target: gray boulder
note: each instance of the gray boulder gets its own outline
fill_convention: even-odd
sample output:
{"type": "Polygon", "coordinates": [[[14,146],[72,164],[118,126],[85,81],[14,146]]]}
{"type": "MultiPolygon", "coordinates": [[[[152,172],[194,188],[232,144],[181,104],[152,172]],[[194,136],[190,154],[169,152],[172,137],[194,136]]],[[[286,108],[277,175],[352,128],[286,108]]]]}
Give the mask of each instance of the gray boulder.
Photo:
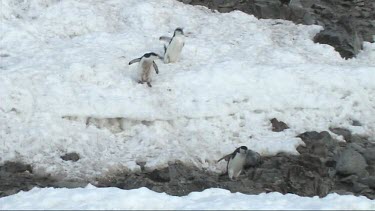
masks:
{"type": "Polygon", "coordinates": [[[342,16],[339,20],[334,26],[328,27],[324,30],[316,35],[314,39],[315,42],[323,44],[328,44],[334,47],[336,51],[340,53],[341,56],[346,59],[354,57],[362,48],[363,39],[356,29],[356,25],[352,17],[348,16],[342,16]]]}
{"type": "Polygon", "coordinates": [[[371,148],[369,148],[364,151],[363,155],[366,160],[368,164],[375,165],[375,147],[371,148]]]}
{"type": "Polygon", "coordinates": [[[367,164],[365,158],[358,152],[354,149],[350,147],[349,147],[345,149],[338,155],[336,162],[336,169],[338,174],[349,175],[354,174],[359,175],[363,175],[366,171],[367,164]]]}
{"type": "Polygon", "coordinates": [[[259,165],[260,163],[261,165],[262,160],[260,154],[254,151],[250,150],[248,150],[247,153],[245,167],[245,169],[252,167],[255,167],[259,165]]]}
{"type": "Polygon", "coordinates": [[[375,176],[371,176],[360,180],[360,182],[370,187],[371,188],[375,188],[375,176]]]}

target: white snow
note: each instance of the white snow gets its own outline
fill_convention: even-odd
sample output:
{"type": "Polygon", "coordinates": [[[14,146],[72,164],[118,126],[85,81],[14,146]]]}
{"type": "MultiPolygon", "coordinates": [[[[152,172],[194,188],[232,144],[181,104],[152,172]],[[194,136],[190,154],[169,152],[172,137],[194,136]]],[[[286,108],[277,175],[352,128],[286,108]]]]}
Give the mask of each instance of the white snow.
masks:
{"type": "MultiPolygon", "coordinates": [[[[215,164],[217,159],[243,145],[264,155],[271,155],[281,151],[297,154],[296,147],[303,142],[294,136],[307,130],[327,131],[330,126],[342,126],[362,135],[375,137],[375,44],[365,43],[363,50],[356,59],[343,60],[331,46],[312,43],[312,38],[323,27],[298,25],[282,20],[262,20],[238,11],[225,14],[216,13],[202,7],[186,5],[173,0],[42,0],[24,1],[2,0],[0,4],[0,163],[10,160],[24,161],[33,165],[35,171],[47,173],[64,178],[82,178],[91,179],[119,169],[139,170],[138,161],[145,161],[147,169],[165,166],[169,161],[178,160],[217,172],[224,171],[225,163],[215,164]],[[162,54],[164,44],[157,39],[163,35],[171,36],[176,27],[183,27],[188,36],[179,63],[168,64],[157,61],[160,73],[154,77],[151,88],[138,84],[134,78],[136,67],[126,64],[131,60],[151,51],[162,54]],[[275,117],[287,123],[291,129],[278,133],[271,131],[270,119],[275,117]],[[78,152],[82,158],[76,163],[63,161],[60,156],[68,152],[78,152]],[[351,120],[359,120],[363,126],[357,127],[350,126],[351,120]]],[[[252,198],[270,200],[278,194],[264,194],[252,198]]],[[[32,193],[52,191],[35,189],[32,193]]],[[[229,193],[220,191],[219,198],[229,193]]],[[[235,195],[240,198],[249,196],[235,195]]],[[[115,189],[99,189],[105,191],[115,189]]]]}
{"type": "Polygon", "coordinates": [[[363,196],[357,197],[350,195],[346,195],[330,194],[323,198],[315,197],[302,197],[291,194],[282,195],[281,193],[264,193],[257,195],[247,195],[239,193],[231,193],[227,190],[215,188],[207,189],[201,192],[193,192],[186,196],[180,197],[174,196],[170,196],[164,193],[156,193],[146,188],[142,188],[130,190],[124,190],[116,188],[99,188],[89,185],[85,188],[68,189],[66,188],[59,189],[49,188],[34,188],[28,192],[22,192],[8,197],[0,198],[0,210],[91,210],[150,210],[148,209],[157,210],[161,209],[166,210],[307,210],[375,210],[375,202],[363,196]]]}

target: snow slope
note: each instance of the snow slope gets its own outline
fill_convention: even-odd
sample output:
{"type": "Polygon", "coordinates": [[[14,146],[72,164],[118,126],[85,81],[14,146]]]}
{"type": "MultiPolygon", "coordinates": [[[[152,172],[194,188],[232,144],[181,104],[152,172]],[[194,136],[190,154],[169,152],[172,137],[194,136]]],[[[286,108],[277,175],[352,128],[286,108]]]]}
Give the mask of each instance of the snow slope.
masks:
{"type": "Polygon", "coordinates": [[[364,197],[357,197],[350,195],[344,195],[330,194],[324,198],[312,197],[302,197],[291,194],[282,195],[281,193],[264,193],[257,195],[247,195],[239,193],[231,193],[227,190],[214,188],[206,190],[202,192],[194,192],[182,197],[170,196],[164,193],[156,193],[146,188],[142,188],[131,190],[124,190],[116,188],[96,188],[93,186],[89,185],[85,188],[78,188],[74,189],[34,188],[28,192],[22,192],[8,197],[0,198],[0,210],[19,210],[23,209],[32,210],[40,209],[47,210],[87,210],[91,209],[98,210],[147,210],[151,209],[176,210],[279,210],[373,210],[375,209],[375,202],[364,197]]]}
{"type": "Polygon", "coordinates": [[[137,161],[145,161],[148,168],[164,166],[170,161],[176,159],[215,171],[224,171],[225,163],[215,164],[216,160],[242,144],[264,155],[282,151],[297,154],[296,147],[303,142],[294,136],[307,130],[326,130],[331,126],[344,126],[356,133],[375,137],[375,45],[367,43],[357,59],[343,60],[331,46],[312,43],[312,38],[323,27],[298,25],[283,20],[260,20],[241,12],[222,14],[197,6],[186,5],[173,0],[42,0],[24,1],[2,0],[0,18],[0,164],[9,159],[32,163],[34,170],[68,178],[92,178],[120,168],[139,169],[137,161]],[[164,44],[157,39],[162,35],[171,35],[176,27],[183,27],[188,35],[180,63],[167,64],[157,61],[160,73],[154,77],[152,89],[136,83],[136,65],[128,66],[129,61],[151,51],[162,54],[164,44]],[[274,117],[286,122],[291,128],[281,133],[272,132],[269,120],[274,117]],[[59,156],[72,151],[79,153],[82,159],[75,163],[63,161],[59,156]],[[350,126],[351,120],[359,120],[363,126],[357,127],[350,126]]]}

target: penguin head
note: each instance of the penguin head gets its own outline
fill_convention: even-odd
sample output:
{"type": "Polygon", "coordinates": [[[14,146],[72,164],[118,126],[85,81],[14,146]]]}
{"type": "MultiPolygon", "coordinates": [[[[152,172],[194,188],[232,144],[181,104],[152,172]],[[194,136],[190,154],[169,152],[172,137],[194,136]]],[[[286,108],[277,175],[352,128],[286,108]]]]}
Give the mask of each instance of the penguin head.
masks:
{"type": "Polygon", "coordinates": [[[176,28],[174,32],[174,36],[179,35],[184,35],[183,28],[177,27],[179,28],[176,28]]]}
{"type": "Polygon", "coordinates": [[[148,53],[144,54],[144,56],[143,57],[154,60],[158,59],[162,59],[163,58],[159,55],[153,52],[148,53]]]}
{"type": "Polygon", "coordinates": [[[239,149],[239,153],[243,154],[247,152],[248,148],[245,146],[241,146],[239,149]]]}

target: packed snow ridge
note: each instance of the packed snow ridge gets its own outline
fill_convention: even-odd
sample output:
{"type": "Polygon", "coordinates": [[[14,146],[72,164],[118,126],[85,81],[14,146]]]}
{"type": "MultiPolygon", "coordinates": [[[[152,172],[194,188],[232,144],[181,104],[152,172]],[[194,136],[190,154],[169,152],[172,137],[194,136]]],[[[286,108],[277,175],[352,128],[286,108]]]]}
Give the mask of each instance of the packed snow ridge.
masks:
{"type": "Polygon", "coordinates": [[[20,193],[0,199],[0,210],[18,209],[16,210],[27,209],[84,210],[110,210],[114,209],[121,210],[153,210],[157,209],[178,210],[228,210],[232,209],[239,210],[290,210],[295,209],[300,210],[304,209],[313,210],[371,210],[375,209],[374,202],[364,196],[358,197],[349,195],[345,196],[341,196],[337,194],[330,194],[324,198],[312,197],[302,197],[291,194],[282,195],[281,193],[264,193],[257,195],[247,195],[239,193],[230,193],[230,191],[216,188],[208,189],[202,192],[194,192],[182,197],[170,196],[164,193],[156,193],[146,188],[142,188],[131,190],[123,190],[116,188],[96,188],[89,184],[86,188],[67,189],[65,188],[60,189],[48,188],[41,189],[35,188],[28,192],[21,191],[20,193]]]}
{"type": "Polygon", "coordinates": [[[3,0],[0,4],[0,34],[0,163],[10,160],[23,161],[32,164],[35,170],[58,176],[74,178],[92,178],[119,169],[139,170],[137,162],[144,161],[149,169],[167,165],[168,161],[179,160],[213,171],[225,171],[225,163],[215,164],[217,159],[243,145],[263,155],[270,155],[280,152],[298,154],[295,148],[303,142],[295,136],[308,130],[326,130],[331,126],[342,126],[362,135],[375,137],[375,44],[364,43],[364,49],[355,59],[343,60],[331,46],[312,43],[312,38],[323,27],[298,25],[282,20],[262,20],[238,11],[221,14],[202,7],[186,5],[173,0],[119,0],[71,1],[46,0],[24,1],[3,0]],[[163,43],[157,39],[162,35],[171,35],[176,27],[183,27],[187,37],[179,62],[167,64],[156,60],[160,73],[153,78],[152,88],[136,83],[136,66],[129,66],[127,62],[148,52],[163,53],[163,43]],[[279,133],[272,132],[269,120],[274,117],[288,123],[289,129],[279,133]],[[78,152],[81,158],[77,163],[64,161],[59,157],[68,152],[78,152]],[[359,120],[363,125],[355,128],[350,124],[352,120],[359,120]]]}

